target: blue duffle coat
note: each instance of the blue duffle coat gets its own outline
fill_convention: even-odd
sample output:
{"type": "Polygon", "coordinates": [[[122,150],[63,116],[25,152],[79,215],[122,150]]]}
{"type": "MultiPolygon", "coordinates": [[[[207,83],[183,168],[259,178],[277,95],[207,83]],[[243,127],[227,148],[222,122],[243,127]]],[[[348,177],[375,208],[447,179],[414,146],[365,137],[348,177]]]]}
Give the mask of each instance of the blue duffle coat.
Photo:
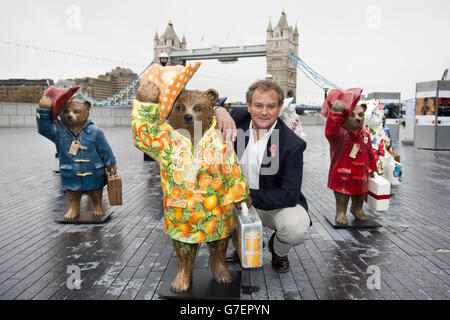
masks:
{"type": "Polygon", "coordinates": [[[60,162],[60,167],[62,186],[64,189],[74,191],[84,191],[95,190],[103,187],[106,183],[105,167],[110,167],[117,163],[111,148],[106,139],[101,129],[95,125],[90,118],[76,135],[58,119],[53,122],[51,120],[51,110],[45,109],[37,108],[36,116],[38,129],[39,133],[56,144],[57,151],[60,162]],[[84,148],[78,149],[77,154],[72,156],[69,152],[72,143],[76,138],[84,148]]]}

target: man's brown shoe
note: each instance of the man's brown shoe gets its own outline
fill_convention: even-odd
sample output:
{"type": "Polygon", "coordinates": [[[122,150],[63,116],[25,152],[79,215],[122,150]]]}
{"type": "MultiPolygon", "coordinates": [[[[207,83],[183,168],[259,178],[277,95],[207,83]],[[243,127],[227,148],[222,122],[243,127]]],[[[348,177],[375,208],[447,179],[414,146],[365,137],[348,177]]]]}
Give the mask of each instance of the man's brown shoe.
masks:
{"type": "Polygon", "coordinates": [[[273,243],[276,232],[276,230],[272,235],[268,243],[268,248],[269,250],[272,254],[272,267],[278,272],[282,273],[287,272],[290,270],[289,263],[287,255],[282,257],[279,256],[274,252],[273,247],[273,243]]]}

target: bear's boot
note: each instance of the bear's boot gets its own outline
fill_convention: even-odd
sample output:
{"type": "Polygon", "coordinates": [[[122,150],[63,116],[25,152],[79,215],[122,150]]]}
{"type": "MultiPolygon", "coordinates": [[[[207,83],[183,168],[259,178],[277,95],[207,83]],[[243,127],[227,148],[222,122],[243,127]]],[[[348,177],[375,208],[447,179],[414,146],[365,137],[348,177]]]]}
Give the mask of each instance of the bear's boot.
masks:
{"type": "Polygon", "coordinates": [[[173,240],[174,249],[176,253],[177,259],[177,263],[178,267],[176,276],[171,285],[170,290],[174,292],[179,293],[187,291],[190,287],[192,278],[193,268],[198,247],[198,244],[194,244],[184,243],[179,241],[173,240]]]}
{"type": "Polygon", "coordinates": [[[352,195],[351,198],[351,206],[350,211],[354,216],[357,220],[363,221],[367,221],[369,219],[368,218],[365,214],[362,209],[365,197],[365,193],[361,195],[352,195]]]}
{"type": "Polygon", "coordinates": [[[82,195],[82,191],[74,191],[66,190],[66,194],[68,199],[69,206],[68,210],[64,216],[64,218],[70,220],[74,219],[78,217],[80,213],[80,203],[82,195]]]}
{"type": "Polygon", "coordinates": [[[100,189],[88,191],[88,195],[91,199],[93,206],[93,215],[96,216],[102,216],[104,215],[104,211],[102,205],[102,200],[103,188],[100,188],[100,189]]]}
{"type": "Polygon", "coordinates": [[[350,196],[346,194],[343,194],[338,192],[334,192],[336,200],[336,216],[335,221],[339,224],[347,225],[349,222],[346,216],[347,208],[350,196]]]}
{"type": "Polygon", "coordinates": [[[231,273],[226,266],[226,255],[228,244],[229,238],[224,239],[212,242],[208,242],[208,244],[210,255],[210,264],[213,275],[215,280],[219,283],[230,283],[232,279],[231,273]]]}

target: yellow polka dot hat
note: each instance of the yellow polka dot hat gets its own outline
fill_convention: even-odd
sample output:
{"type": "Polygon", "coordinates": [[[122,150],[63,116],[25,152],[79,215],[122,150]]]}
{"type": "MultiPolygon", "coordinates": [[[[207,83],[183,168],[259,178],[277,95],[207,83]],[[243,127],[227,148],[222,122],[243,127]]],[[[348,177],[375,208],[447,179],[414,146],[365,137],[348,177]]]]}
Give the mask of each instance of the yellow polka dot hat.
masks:
{"type": "Polygon", "coordinates": [[[147,80],[157,85],[161,92],[159,97],[160,111],[160,123],[166,120],[173,106],[176,99],[180,93],[185,87],[187,83],[198,69],[201,63],[197,61],[195,62],[189,63],[185,66],[180,65],[163,67],[161,65],[154,63],[144,73],[142,80],[147,80]]]}

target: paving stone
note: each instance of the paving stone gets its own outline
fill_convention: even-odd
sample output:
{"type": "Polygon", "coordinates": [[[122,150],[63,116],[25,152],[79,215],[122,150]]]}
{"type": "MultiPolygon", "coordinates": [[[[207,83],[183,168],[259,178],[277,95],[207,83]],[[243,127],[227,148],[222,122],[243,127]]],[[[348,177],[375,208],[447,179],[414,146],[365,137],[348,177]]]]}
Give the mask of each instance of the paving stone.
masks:
{"type": "MultiPolygon", "coordinates": [[[[57,168],[54,145],[42,137],[32,128],[0,128],[1,167],[0,218],[0,299],[69,300],[91,299],[160,300],[157,294],[169,265],[176,268],[176,258],[171,241],[163,232],[163,213],[159,169],[155,162],[144,162],[142,153],[131,144],[132,131],[125,127],[105,127],[103,130],[115,153],[123,181],[123,205],[115,208],[112,219],[104,225],[61,225],[53,221],[56,210],[66,204],[65,194],[60,190],[60,176],[52,171],[57,168]],[[81,290],[67,288],[68,266],[78,266],[81,271],[81,290]]],[[[424,299],[448,300],[450,283],[450,215],[442,208],[449,208],[450,170],[449,152],[419,150],[411,146],[394,144],[401,155],[405,174],[402,186],[393,187],[389,211],[377,212],[365,204],[363,208],[383,226],[375,230],[336,230],[325,221],[324,214],[333,217],[335,213],[334,195],[327,187],[329,159],[329,146],[323,135],[323,126],[304,126],[307,135],[308,147],[304,155],[304,174],[302,190],[308,201],[313,226],[303,244],[291,249],[288,255],[291,267],[289,273],[279,274],[271,268],[271,256],[266,247],[263,251],[263,268],[243,270],[239,264],[229,265],[230,270],[241,271],[241,299],[251,300],[382,299],[424,299]],[[379,266],[381,282],[380,289],[369,289],[366,282],[370,275],[367,270],[371,266],[379,266]],[[420,167],[420,175],[416,169],[424,162],[430,165],[420,167]]],[[[210,272],[208,248],[203,244],[199,249],[195,267],[210,272]]],[[[266,244],[273,231],[265,227],[263,236],[266,244]]],[[[229,255],[233,249],[231,244],[228,250],[229,255]]]]}

